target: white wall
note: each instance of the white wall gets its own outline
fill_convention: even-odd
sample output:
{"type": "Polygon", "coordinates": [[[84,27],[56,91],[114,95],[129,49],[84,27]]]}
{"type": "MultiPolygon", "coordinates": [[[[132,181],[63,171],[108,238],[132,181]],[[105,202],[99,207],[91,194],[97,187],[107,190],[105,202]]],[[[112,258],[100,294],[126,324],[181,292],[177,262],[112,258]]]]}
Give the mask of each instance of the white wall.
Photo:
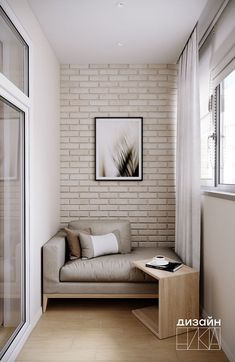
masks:
{"type": "Polygon", "coordinates": [[[59,64],[50,46],[28,4],[26,0],[7,0],[10,6],[31,39],[33,47],[32,52],[32,67],[29,76],[32,87],[32,91],[30,95],[33,105],[30,123],[31,131],[30,148],[30,245],[31,249],[30,272],[30,315],[32,320],[40,313],[41,307],[41,247],[56,231],[59,225],[59,64]]]}
{"type": "Polygon", "coordinates": [[[222,330],[223,348],[231,361],[235,361],[235,347],[234,343],[235,325],[235,282],[234,284],[235,271],[235,200],[232,201],[208,196],[203,196],[203,244],[202,248],[203,264],[202,279],[203,277],[203,308],[206,314],[222,321],[222,330]]]}

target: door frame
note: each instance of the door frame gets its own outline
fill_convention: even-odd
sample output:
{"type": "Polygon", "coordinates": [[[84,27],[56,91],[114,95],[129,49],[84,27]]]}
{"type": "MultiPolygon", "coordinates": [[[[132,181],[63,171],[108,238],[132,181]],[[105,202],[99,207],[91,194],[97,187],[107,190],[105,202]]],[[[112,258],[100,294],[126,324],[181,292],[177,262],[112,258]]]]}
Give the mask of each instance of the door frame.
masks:
{"type": "Polygon", "coordinates": [[[32,41],[8,4],[6,0],[0,0],[0,5],[23,38],[27,44],[29,48],[28,74],[29,76],[28,83],[29,81],[29,96],[26,95],[2,74],[0,72],[0,95],[9,102],[11,103],[24,112],[25,118],[24,140],[25,160],[24,194],[25,201],[24,208],[25,217],[24,218],[24,231],[25,241],[24,256],[25,262],[24,269],[25,275],[23,297],[25,299],[24,303],[25,313],[25,323],[19,329],[18,333],[15,335],[13,340],[9,339],[10,343],[7,345],[1,360],[4,362],[16,358],[24,344],[36,322],[31,320],[30,311],[30,275],[32,256],[32,250],[30,247],[30,167],[31,159],[30,144],[32,128],[30,125],[32,122],[33,107],[32,100],[32,89],[33,91],[32,82],[32,56],[33,52],[32,41]]]}

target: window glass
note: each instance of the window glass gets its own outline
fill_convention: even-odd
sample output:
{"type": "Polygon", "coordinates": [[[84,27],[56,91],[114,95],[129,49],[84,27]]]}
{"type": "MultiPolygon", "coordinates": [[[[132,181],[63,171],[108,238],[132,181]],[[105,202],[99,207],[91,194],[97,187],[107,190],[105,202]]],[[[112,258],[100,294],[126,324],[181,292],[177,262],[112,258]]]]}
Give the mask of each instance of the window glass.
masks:
{"type": "Polygon", "coordinates": [[[22,91],[28,96],[28,46],[0,6],[0,72],[5,76],[13,83],[22,91]]]}
{"type": "Polygon", "coordinates": [[[235,184],[235,71],[234,71],[222,81],[220,85],[220,110],[219,114],[220,122],[220,142],[219,146],[220,150],[220,171],[219,184],[235,184]]]}
{"type": "Polygon", "coordinates": [[[2,98],[0,96],[0,296],[0,358],[16,334],[25,322],[24,268],[24,210],[25,208],[24,195],[24,113],[2,98]]]}

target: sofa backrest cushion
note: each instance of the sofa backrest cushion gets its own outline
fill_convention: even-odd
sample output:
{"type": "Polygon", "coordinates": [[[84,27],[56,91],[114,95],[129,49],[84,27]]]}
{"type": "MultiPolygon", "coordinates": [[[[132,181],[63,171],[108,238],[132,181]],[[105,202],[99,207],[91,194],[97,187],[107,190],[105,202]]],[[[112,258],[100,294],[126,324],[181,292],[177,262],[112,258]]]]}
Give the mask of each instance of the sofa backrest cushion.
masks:
{"type": "Polygon", "coordinates": [[[69,228],[74,230],[78,229],[91,228],[92,235],[99,235],[111,233],[115,230],[118,230],[120,234],[121,249],[121,253],[125,254],[131,252],[131,240],[130,223],[128,220],[108,219],[81,219],[79,220],[71,221],[68,226],[69,228]]]}

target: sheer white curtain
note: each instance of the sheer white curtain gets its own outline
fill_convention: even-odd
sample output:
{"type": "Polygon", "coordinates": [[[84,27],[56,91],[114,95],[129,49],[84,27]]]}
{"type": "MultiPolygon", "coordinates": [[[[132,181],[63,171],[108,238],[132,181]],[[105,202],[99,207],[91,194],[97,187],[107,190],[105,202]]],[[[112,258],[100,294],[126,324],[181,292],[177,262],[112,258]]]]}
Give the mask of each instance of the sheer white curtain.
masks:
{"type": "Polygon", "coordinates": [[[200,129],[199,106],[199,91],[198,68],[198,54],[197,29],[195,28],[179,60],[178,88],[177,119],[177,138],[176,161],[176,251],[182,259],[184,263],[199,270],[200,266],[200,129]]]}

